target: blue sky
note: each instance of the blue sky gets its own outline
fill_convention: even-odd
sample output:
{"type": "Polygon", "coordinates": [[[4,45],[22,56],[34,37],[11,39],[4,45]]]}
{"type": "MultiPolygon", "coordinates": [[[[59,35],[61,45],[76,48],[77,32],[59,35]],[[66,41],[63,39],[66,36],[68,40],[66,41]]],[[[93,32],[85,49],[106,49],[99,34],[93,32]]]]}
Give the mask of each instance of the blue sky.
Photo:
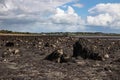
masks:
{"type": "Polygon", "coordinates": [[[0,30],[4,29],[8,30],[24,32],[96,32],[115,33],[120,33],[120,0],[28,0],[30,1],[24,0],[0,0],[0,30]]]}
{"type": "MultiPolygon", "coordinates": [[[[120,0],[90,0],[92,1],[88,0],[79,0],[77,3],[85,5],[81,8],[78,8],[74,7],[76,12],[80,15],[86,15],[87,17],[88,13],[88,9],[89,9],[98,4],[103,3],[120,3],[120,0]]],[[[73,4],[74,2],[71,3],[71,4],[67,4],[69,5],[73,4]]]]}

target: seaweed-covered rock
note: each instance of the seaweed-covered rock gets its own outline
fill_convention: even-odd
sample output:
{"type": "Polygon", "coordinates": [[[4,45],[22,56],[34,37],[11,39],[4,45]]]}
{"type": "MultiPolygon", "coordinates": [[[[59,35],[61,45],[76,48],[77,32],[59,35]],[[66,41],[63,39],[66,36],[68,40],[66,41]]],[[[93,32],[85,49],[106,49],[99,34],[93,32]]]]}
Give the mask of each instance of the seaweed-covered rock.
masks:
{"type": "Polygon", "coordinates": [[[98,39],[93,39],[95,40],[91,39],[86,39],[82,38],[78,40],[73,46],[74,50],[73,51],[73,56],[76,57],[80,56],[85,59],[87,58],[97,60],[106,60],[104,59],[109,58],[110,46],[112,49],[113,45],[111,43],[107,43],[106,45],[107,38],[106,40],[98,39]]]}
{"type": "Polygon", "coordinates": [[[54,51],[49,55],[44,59],[46,59],[52,61],[59,62],[57,63],[67,62],[69,60],[69,56],[65,54],[64,55],[63,49],[58,49],[54,51]]]}

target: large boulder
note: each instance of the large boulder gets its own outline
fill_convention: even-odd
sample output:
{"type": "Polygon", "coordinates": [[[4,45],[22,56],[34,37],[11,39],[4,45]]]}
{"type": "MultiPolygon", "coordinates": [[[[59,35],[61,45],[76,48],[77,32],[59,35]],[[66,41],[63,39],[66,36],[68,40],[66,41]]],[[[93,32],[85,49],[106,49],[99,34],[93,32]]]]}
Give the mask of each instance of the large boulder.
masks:
{"type": "Polygon", "coordinates": [[[73,57],[77,57],[80,56],[85,59],[89,59],[100,60],[106,60],[104,59],[109,58],[109,54],[110,50],[112,47],[113,46],[115,45],[111,44],[111,41],[109,41],[106,39],[107,40],[99,39],[86,39],[82,38],[78,40],[73,46],[73,57]],[[107,41],[107,45],[106,43],[107,41]]]}
{"type": "Polygon", "coordinates": [[[64,54],[63,49],[57,49],[54,51],[45,58],[45,59],[59,63],[65,62],[69,61],[70,57],[68,55],[64,54]]]}

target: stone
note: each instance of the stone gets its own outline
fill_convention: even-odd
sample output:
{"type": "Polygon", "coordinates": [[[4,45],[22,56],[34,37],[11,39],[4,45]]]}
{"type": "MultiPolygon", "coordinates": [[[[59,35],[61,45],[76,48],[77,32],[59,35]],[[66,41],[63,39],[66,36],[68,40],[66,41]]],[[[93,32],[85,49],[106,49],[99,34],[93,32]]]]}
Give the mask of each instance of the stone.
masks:
{"type": "Polygon", "coordinates": [[[19,49],[11,48],[13,49],[9,48],[8,50],[9,52],[14,54],[18,54],[20,51],[19,49]]]}
{"type": "Polygon", "coordinates": [[[51,47],[56,48],[56,45],[52,44],[51,47]]]}
{"type": "Polygon", "coordinates": [[[46,59],[52,61],[54,61],[60,63],[62,55],[63,55],[63,50],[62,49],[58,49],[54,51],[49,55],[44,59],[46,59]]]}
{"type": "Polygon", "coordinates": [[[6,50],[2,55],[3,58],[6,57],[17,55],[21,52],[20,51],[19,49],[12,48],[10,48],[6,50]]]}
{"type": "Polygon", "coordinates": [[[65,54],[63,54],[61,58],[61,62],[67,62],[71,61],[71,57],[69,55],[65,54]]]}
{"type": "Polygon", "coordinates": [[[45,59],[59,63],[65,62],[69,61],[70,57],[65,54],[64,55],[63,49],[58,49],[54,51],[49,55],[45,58],[45,59]]]}
{"type": "Polygon", "coordinates": [[[19,49],[15,49],[14,52],[16,54],[17,54],[21,51],[19,49]]]}
{"type": "Polygon", "coordinates": [[[109,58],[109,56],[110,55],[106,54],[105,53],[104,58],[109,58]]]}
{"type": "Polygon", "coordinates": [[[2,58],[4,58],[9,55],[7,52],[5,52],[2,54],[2,58]]]}
{"type": "Polygon", "coordinates": [[[43,43],[41,42],[37,43],[40,45],[43,43]]]}
{"type": "Polygon", "coordinates": [[[7,47],[13,47],[14,45],[14,43],[12,42],[8,42],[4,45],[7,47]]]}
{"type": "Polygon", "coordinates": [[[44,46],[46,47],[50,47],[50,45],[47,41],[47,44],[46,42],[44,46]]]}
{"type": "Polygon", "coordinates": [[[106,45],[105,42],[105,40],[101,40],[97,39],[92,40],[92,41],[87,39],[81,38],[83,39],[79,39],[73,46],[73,57],[77,57],[80,56],[85,59],[89,58],[87,59],[99,60],[103,60],[109,58],[109,55],[107,54],[109,51],[108,47],[106,46],[112,46],[110,44],[106,45]]]}

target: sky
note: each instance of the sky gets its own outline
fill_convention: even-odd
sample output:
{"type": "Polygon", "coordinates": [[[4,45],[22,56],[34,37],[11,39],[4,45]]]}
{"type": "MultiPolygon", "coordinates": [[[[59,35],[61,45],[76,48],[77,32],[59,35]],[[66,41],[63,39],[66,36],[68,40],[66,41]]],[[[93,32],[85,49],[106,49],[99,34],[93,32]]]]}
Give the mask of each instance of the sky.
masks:
{"type": "Polygon", "coordinates": [[[114,33],[120,33],[120,0],[0,0],[0,30],[9,30],[21,32],[33,32],[37,33],[44,32],[95,32],[114,33]]]}

